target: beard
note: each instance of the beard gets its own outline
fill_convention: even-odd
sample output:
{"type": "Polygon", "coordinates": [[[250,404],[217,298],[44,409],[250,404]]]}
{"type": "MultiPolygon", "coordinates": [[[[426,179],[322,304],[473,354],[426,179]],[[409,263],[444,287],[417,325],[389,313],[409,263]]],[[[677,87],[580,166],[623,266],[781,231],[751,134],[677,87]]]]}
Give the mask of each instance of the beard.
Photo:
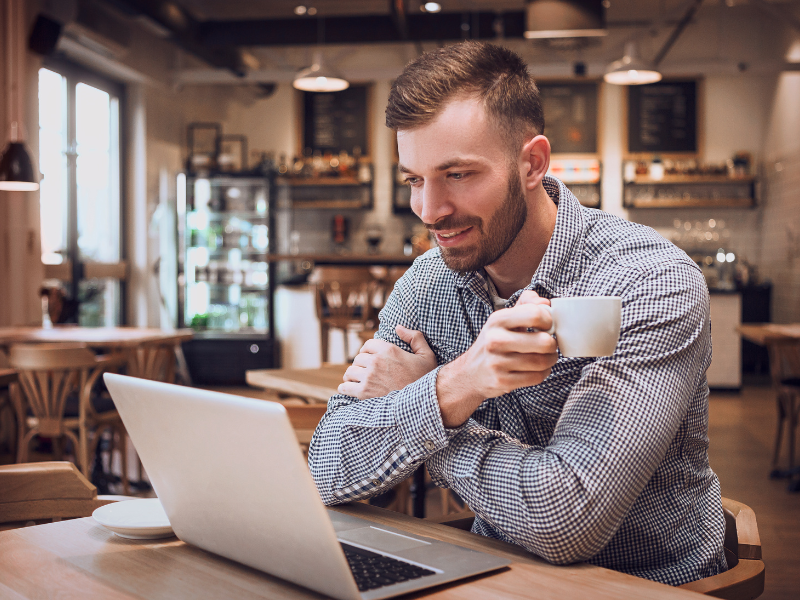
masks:
{"type": "Polygon", "coordinates": [[[518,170],[512,167],[508,180],[506,196],[502,203],[491,216],[486,224],[478,217],[446,219],[434,226],[428,226],[429,230],[446,229],[460,229],[472,226],[476,228],[480,235],[477,246],[452,248],[440,247],[440,253],[447,267],[459,273],[477,271],[497,261],[511,246],[527,219],[527,205],[518,170]]]}

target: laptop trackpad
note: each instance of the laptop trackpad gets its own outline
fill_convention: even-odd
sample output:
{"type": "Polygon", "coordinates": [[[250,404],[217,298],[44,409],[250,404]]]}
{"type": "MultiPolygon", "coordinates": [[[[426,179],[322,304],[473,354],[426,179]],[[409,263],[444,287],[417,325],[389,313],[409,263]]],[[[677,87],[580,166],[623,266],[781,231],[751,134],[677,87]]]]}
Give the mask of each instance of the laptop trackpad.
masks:
{"type": "Polygon", "coordinates": [[[348,542],[386,552],[398,552],[421,546],[430,545],[429,543],[412,537],[395,533],[376,527],[372,526],[349,530],[342,532],[336,534],[340,541],[348,542]]]}

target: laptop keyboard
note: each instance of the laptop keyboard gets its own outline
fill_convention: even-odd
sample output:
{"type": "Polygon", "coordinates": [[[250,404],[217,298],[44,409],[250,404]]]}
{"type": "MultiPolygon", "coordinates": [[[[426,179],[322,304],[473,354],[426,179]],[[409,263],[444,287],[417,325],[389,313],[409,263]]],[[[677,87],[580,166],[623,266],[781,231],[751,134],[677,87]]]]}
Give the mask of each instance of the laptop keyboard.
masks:
{"type": "Polygon", "coordinates": [[[340,542],[358,587],[361,592],[435,574],[435,572],[425,568],[346,544],[340,542]]]}

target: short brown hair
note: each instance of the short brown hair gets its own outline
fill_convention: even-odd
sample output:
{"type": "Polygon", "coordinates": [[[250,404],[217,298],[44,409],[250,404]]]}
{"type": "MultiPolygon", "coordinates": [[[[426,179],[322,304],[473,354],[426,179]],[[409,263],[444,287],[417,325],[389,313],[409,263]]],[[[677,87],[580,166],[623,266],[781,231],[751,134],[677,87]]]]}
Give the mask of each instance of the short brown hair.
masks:
{"type": "Polygon", "coordinates": [[[488,115],[499,127],[515,151],[521,147],[526,135],[544,133],[544,116],[539,91],[522,58],[514,52],[497,45],[468,41],[427,52],[410,63],[392,85],[386,111],[386,126],[396,131],[416,128],[432,121],[448,102],[458,97],[474,95],[482,101],[488,115]]]}

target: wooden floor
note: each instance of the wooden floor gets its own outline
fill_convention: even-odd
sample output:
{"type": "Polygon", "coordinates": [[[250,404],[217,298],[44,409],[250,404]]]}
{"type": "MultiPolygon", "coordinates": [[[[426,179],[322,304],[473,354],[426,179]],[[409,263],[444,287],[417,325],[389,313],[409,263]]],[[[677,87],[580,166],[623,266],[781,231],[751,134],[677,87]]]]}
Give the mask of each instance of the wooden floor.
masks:
{"type": "MultiPolygon", "coordinates": [[[[775,432],[776,412],[773,392],[768,386],[747,386],[739,393],[712,393],[709,420],[710,454],[711,466],[719,476],[723,495],[749,505],[756,513],[766,567],[766,587],[762,598],[766,600],[796,600],[800,598],[800,493],[786,492],[786,481],[769,479],[770,463],[775,432]]],[[[244,388],[214,388],[221,391],[264,399],[272,399],[271,395],[262,391],[244,388]]],[[[438,511],[438,494],[428,502],[428,512],[434,516],[438,511]]],[[[0,454],[0,464],[10,462],[12,456],[0,454]]],[[[786,461],[785,449],[782,461],[786,461]]]]}
{"type": "MultiPolygon", "coordinates": [[[[741,393],[711,393],[709,422],[710,456],[711,465],[719,477],[723,495],[749,505],[756,514],[766,572],[765,593],[760,597],[766,600],[797,600],[800,596],[800,493],[787,493],[785,481],[769,479],[769,475],[776,423],[774,392],[768,387],[744,387],[741,393]]],[[[787,454],[784,448],[783,460],[785,465],[787,454]]]]}

